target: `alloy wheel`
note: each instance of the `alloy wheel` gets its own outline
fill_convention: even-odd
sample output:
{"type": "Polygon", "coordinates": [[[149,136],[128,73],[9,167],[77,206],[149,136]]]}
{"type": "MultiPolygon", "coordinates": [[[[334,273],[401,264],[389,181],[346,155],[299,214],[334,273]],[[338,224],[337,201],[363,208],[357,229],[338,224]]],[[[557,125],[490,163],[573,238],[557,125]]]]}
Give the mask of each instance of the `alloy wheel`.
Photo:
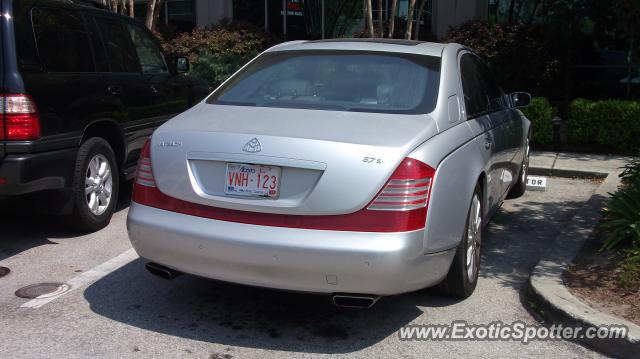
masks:
{"type": "Polygon", "coordinates": [[[474,282],[478,274],[480,259],[480,253],[482,226],[482,220],[481,205],[479,195],[476,193],[473,198],[469,214],[469,222],[467,228],[467,242],[466,269],[469,282],[474,282]]]}
{"type": "Polygon", "coordinates": [[[86,204],[92,213],[97,216],[102,215],[107,209],[111,201],[112,195],[113,177],[110,165],[106,157],[100,154],[96,154],[89,162],[86,170],[85,187],[86,204]]]}

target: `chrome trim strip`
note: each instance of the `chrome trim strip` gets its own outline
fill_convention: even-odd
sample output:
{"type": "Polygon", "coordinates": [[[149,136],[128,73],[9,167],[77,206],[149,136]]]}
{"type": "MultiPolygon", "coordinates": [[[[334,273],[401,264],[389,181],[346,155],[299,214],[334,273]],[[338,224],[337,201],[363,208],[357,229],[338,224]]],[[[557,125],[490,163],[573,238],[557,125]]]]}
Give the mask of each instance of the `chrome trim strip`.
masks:
{"type": "Polygon", "coordinates": [[[379,202],[390,202],[405,203],[412,202],[420,200],[426,200],[427,196],[427,194],[423,194],[425,195],[415,196],[404,196],[406,197],[400,196],[378,196],[374,202],[375,205],[379,202]]]}
{"type": "Polygon", "coordinates": [[[426,201],[423,203],[401,206],[391,205],[377,204],[373,204],[366,209],[370,210],[374,210],[395,211],[408,211],[412,210],[426,207],[426,201]]]}
{"type": "Polygon", "coordinates": [[[381,196],[383,194],[410,194],[415,193],[424,192],[428,191],[430,187],[428,186],[423,186],[425,187],[405,188],[386,188],[381,192],[381,196]]]}

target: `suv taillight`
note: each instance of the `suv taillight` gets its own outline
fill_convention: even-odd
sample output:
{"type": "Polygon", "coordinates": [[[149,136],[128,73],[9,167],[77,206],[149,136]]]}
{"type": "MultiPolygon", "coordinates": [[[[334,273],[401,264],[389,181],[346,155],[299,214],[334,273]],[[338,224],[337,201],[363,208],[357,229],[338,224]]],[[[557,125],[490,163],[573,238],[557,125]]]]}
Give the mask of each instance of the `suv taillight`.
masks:
{"type": "Polygon", "coordinates": [[[36,140],[40,138],[40,123],[37,108],[33,100],[29,95],[23,94],[2,94],[0,97],[0,111],[2,114],[2,118],[0,118],[0,140],[36,140]]]}

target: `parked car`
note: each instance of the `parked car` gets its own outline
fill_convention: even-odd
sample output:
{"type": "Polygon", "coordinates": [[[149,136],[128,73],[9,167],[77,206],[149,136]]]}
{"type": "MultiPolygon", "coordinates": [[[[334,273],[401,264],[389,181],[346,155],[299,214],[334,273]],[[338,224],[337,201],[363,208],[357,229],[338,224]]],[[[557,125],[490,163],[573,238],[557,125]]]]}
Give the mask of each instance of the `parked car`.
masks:
{"type": "Polygon", "coordinates": [[[129,236],[134,247],[151,272],[170,279],[180,272],[237,283],[298,291],[332,294],[335,305],[369,307],[379,296],[397,294],[437,285],[450,296],[467,297],[473,293],[478,277],[483,229],[507,195],[520,196],[525,190],[529,152],[530,123],[518,109],[531,101],[528,93],[504,94],[481,59],[468,49],[459,45],[390,40],[359,40],[350,39],[284,43],[267,50],[226,81],[204,101],[159,127],[143,148],[128,219],[129,236]]]}
{"type": "Polygon", "coordinates": [[[180,63],[183,67],[178,69],[176,59],[166,59],[156,38],[140,22],[92,6],[75,4],[69,1],[39,0],[1,0],[2,51],[1,55],[2,117],[0,121],[0,197],[31,194],[42,210],[71,216],[73,224],[85,230],[96,230],[108,224],[117,202],[120,179],[133,178],[138,157],[144,142],[154,129],[176,114],[183,111],[206,96],[208,90],[183,73],[189,68],[184,58],[180,63]]]}

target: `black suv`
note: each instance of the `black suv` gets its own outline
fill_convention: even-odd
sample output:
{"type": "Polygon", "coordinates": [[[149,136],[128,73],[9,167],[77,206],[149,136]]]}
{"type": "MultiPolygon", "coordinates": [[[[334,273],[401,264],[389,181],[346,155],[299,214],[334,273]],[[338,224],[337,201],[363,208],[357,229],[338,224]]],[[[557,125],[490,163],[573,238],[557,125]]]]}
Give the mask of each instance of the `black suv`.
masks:
{"type": "Polygon", "coordinates": [[[55,214],[71,215],[73,224],[85,230],[97,230],[108,224],[117,202],[120,181],[133,178],[141,146],[153,130],[174,115],[185,110],[205,96],[208,89],[184,73],[189,69],[186,59],[168,59],[157,40],[140,22],[88,4],[59,0],[1,0],[0,31],[1,48],[0,139],[0,197],[34,194],[40,208],[52,210],[55,214]]]}

